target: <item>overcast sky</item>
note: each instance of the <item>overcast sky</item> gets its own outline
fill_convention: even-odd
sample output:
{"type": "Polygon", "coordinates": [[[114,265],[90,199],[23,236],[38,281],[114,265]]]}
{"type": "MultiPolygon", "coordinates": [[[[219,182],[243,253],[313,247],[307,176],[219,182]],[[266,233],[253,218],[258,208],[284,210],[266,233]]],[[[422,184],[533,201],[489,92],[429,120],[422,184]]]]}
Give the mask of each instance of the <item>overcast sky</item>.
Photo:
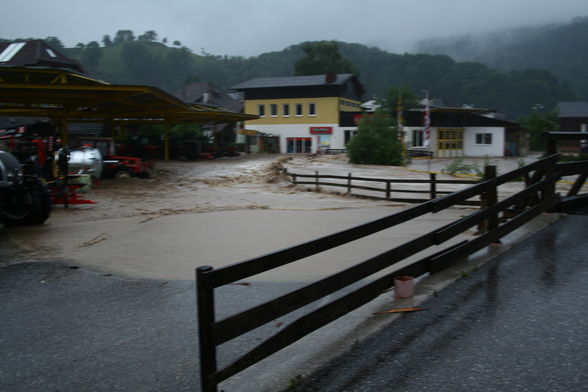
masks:
{"type": "Polygon", "coordinates": [[[282,50],[288,46],[309,40],[335,40],[376,46],[384,50],[400,53],[411,50],[412,44],[421,39],[487,31],[498,29],[566,21],[578,16],[588,16],[588,0],[335,0],[74,0],[1,0],[2,20],[0,24],[0,39],[57,36],[68,48],[80,42],[100,41],[108,33],[112,38],[118,30],[131,29],[137,36],[148,30],[156,30],[159,39],[168,38],[168,44],[177,40],[197,54],[204,50],[215,55],[256,56],[265,52],[282,50]]]}

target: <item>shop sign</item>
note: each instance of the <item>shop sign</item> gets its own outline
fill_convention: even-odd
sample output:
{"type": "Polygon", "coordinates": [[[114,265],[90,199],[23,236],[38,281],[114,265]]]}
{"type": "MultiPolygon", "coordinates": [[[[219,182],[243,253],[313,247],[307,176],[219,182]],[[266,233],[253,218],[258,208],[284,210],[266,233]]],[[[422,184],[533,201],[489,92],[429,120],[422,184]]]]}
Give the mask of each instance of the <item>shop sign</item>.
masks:
{"type": "Polygon", "coordinates": [[[331,127],[310,127],[310,134],[316,135],[327,134],[332,134],[333,132],[333,128],[331,127]]]}

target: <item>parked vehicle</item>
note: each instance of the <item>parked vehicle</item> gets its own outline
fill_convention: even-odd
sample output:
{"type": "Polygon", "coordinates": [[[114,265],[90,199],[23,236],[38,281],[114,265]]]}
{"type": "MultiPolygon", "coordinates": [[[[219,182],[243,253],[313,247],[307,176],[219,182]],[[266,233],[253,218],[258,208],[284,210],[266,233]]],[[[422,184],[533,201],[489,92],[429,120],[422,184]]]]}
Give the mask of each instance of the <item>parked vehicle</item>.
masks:
{"type": "Polygon", "coordinates": [[[150,169],[152,169],[154,165],[154,161],[144,161],[140,158],[137,157],[121,156],[112,155],[114,156],[106,156],[103,161],[103,172],[105,177],[115,178],[118,179],[134,177],[145,178],[150,178],[150,169]]]}
{"type": "Polygon", "coordinates": [[[11,226],[34,225],[44,223],[50,215],[51,205],[49,191],[47,187],[41,180],[39,176],[33,172],[28,172],[20,163],[15,156],[5,151],[0,151],[0,221],[6,225],[11,226]]]}
{"type": "Polygon", "coordinates": [[[155,165],[155,159],[144,159],[140,157],[125,154],[126,149],[122,148],[122,154],[112,137],[87,137],[79,140],[84,144],[86,149],[96,150],[99,155],[101,152],[102,166],[102,178],[114,178],[119,179],[133,177],[146,178],[150,178],[150,171],[155,165]]]}

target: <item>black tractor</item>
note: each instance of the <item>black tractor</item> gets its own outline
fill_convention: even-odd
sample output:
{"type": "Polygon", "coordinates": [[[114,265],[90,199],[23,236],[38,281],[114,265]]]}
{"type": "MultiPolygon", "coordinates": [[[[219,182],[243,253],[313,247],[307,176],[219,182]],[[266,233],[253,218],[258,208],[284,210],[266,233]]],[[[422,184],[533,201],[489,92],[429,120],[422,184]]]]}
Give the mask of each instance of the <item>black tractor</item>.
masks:
{"type": "Polygon", "coordinates": [[[39,176],[33,171],[26,170],[14,155],[4,151],[0,151],[0,222],[7,226],[18,226],[42,224],[46,221],[49,216],[51,208],[51,204],[49,191],[47,187],[41,180],[39,176]]]}

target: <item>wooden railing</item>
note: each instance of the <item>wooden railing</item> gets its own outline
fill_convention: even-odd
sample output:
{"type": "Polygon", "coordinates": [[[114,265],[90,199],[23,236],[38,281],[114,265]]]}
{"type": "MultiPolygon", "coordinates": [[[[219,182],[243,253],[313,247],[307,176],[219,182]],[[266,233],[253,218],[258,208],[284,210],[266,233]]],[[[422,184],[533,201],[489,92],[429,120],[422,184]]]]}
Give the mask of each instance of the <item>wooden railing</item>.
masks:
{"type": "Polygon", "coordinates": [[[553,155],[506,174],[488,179],[461,191],[442,196],[380,219],[291,247],[235,264],[215,269],[209,266],[198,267],[196,272],[197,284],[201,380],[202,392],[217,392],[217,385],[223,381],[329,323],[372,300],[393,286],[394,276],[409,275],[415,277],[439,271],[506,235],[558,203],[560,194],[555,193],[555,183],[561,176],[555,172],[557,155],[553,155]],[[339,272],[269,301],[220,320],[215,319],[214,291],[220,287],[302,259],[409,221],[425,214],[438,212],[474,197],[481,197],[484,201],[483,208],[460,219],[339,272]],[[485,228],[482,234],[470,240],[466,240],[386,274],[295,320],[226,367],[218,369],[216,351],[217,347],[254,329],[374,274],[432,246],[439,245],[477,225],[485,228]],[[525,189],[503,200],[498,201],[498,186],[521,177],[528,179],[525,189]]]}
{"type": "MultiPolygon", "coordinates": [[[[346,176],[337,175],[321,174],[317,171],[313,174],[302,174],[292,173],[285,171],[284,173],[290,176],[292,184],[299,185],[308,185],[313,186],[317,189],[322,186],[345,188],[347,195],[366,196],[375,197],[362,193],[352,193],[353,189],[381,193],[384,199],[397,202],[420,203],[434,199],[441,195],[453,193],[455,191],[440,190],[438,185],[449,184],[454,184],[471,185],[481,182],[474,180],[461,180],[457,179],[445,180],[437,179],[437,173],[429,173],[429,179],[417,179],[399,178],[395,179],[385,178],[359,177],[353,176],[351,172],[346,176]],[[398,184],[406,185],[413,184],[429,184],[428,189],[401,188],[395,185],[398,184]],[[393,194],[426,194],[428,198],[392,197],[393,194]],[[361,185],[357,184],[358,181],[383,184],[379,187],[361,185]],[[328,179],[335,180],[343,180],[339,182],[323,181],[328,179]]],[[[480,205],[480,201],[476,200],[465,200],[460,204],[469,205],[480,205]]]]}

